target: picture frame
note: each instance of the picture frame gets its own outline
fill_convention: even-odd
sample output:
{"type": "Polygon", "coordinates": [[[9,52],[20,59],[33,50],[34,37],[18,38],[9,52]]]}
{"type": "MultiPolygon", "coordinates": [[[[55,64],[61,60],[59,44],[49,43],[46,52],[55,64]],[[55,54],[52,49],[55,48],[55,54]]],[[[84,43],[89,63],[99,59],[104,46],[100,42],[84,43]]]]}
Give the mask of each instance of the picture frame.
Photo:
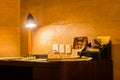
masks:
{"type": "Polygon", "coordinates": [[[86,47],[88,43],[88,39],[85,35],[85,37],[75,37],[74,40],[73,45],[73,49],[82,49],[86,47]]]}

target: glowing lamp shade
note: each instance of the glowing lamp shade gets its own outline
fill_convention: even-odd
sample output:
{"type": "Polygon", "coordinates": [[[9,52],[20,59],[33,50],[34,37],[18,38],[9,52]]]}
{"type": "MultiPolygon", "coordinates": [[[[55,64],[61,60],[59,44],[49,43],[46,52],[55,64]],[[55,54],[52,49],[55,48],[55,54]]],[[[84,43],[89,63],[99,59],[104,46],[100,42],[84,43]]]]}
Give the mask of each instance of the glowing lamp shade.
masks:
{"type": "Polygon", "coordinates": [[[27,17],[26,26],[26,27],[31,28],[36,27],[36,24],[34,19],[31,13],[29,13],[27,17]]]}

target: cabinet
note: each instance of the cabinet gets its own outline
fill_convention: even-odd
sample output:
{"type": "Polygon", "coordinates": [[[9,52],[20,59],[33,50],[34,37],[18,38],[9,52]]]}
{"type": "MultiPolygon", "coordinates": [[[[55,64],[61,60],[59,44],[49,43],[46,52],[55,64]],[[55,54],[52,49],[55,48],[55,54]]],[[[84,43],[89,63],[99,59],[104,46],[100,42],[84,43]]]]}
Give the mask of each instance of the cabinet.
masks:
{"type": "Polygon", "coordinates": [[[33,67],[33,79],[36,80],[61,80],[61,76],[62,78],[61,73],[62,69],[60,64],[58,63],[53,64],[55,63],[53,63],[49,64],[48,62],[46,66],[46,63],[45,65],[41,65],[33,67]]]}
{"type": "Polygon", "coordinates": [[[113,80],[113,65],[111,60],[101,60],[97,61],[74,61],[58,62],[32,62],[16,61],[0,61],[0,80],[113,80]]]}
{"type": "Polygon", "coordinates": [[[113,72],[112,67],[113,69],[112,65],[112,62],[110,61],[91,61],[87,62],[76,62],[62,63],[64,64],[63,75],[63,79],[61,80],[113,80],[113,72]]]}

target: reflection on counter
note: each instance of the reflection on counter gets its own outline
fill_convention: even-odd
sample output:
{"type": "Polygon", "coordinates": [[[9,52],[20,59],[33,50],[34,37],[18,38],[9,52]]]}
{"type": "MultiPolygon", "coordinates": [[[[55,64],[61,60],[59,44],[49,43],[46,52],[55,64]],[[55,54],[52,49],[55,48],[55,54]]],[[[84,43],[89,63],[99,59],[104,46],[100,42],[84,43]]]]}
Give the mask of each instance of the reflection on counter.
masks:
{"type": "Polygon", "coordinates": [[[55,61],[87,61],[92,60],[92,57],[90,57],[82,56],[81,59],[78,55],[78,57],[70,58],[37,58],[34,56],[31,56],[27,57],[4,57],[0,58],[0,60],[5,61],[21,61],[34,62],[42,62],[55,61]]]}

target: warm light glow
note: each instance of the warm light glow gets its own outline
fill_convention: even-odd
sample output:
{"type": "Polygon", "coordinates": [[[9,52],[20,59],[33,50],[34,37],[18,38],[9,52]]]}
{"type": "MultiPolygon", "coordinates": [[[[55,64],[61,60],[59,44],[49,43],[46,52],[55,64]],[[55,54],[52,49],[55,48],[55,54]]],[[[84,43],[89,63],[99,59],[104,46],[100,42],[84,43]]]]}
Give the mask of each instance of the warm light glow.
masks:
{"type": "Polygon", "coordinates": [[[41,39],[44,40],[49,40],[51,37],[51,33],[48,31],[44,31],[46,32],[42,33],[41,39]]]}
{"type": "Polygon", "coordinates": [[[36,24],[29,23],[31,24],[26,24],[26,27],[31,28],[36,27],[36,24]]]}

